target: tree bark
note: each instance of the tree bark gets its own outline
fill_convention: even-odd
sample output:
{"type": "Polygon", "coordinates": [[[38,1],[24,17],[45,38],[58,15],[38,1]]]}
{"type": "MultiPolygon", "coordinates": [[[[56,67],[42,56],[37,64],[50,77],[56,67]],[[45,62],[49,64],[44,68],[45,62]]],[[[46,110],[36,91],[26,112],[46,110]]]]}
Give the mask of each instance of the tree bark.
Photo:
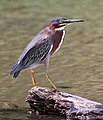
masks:
{"type": "Polygon", "coordinates": [[[78,96],[72,95],[68,93],[60,92],[56,91],[52,91],[46,88],[39,87],[34,89],[29,90],[27,98],[26,97],[26,102],[28,102],[30,106],[30,110],[29,113],[32,114],[38,114],[53,115],[57,115],[66,117],[67,120],[103,120],[103,104],[86,99],[78,96]]]}

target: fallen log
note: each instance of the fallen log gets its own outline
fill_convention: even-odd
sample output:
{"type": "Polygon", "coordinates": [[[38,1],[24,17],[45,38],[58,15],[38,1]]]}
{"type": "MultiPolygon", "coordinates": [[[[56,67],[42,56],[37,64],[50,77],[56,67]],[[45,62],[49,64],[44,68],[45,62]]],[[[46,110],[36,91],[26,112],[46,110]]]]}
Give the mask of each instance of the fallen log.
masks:
{"type": "Polygon", "coordinates": [[[67,118],[67,120],[103,120],[103,104],[86,99],[78,96],[72,95],[68,93],[60,92],[56,91],[52,91],[46,88],[39,87],[34,89],[29,90],[27,98],[26,97],[26,102],[28,102],[30,106],[30,108],[29,113],[31,114],[52,115],[56,115],[63,116],[67,118]]]}

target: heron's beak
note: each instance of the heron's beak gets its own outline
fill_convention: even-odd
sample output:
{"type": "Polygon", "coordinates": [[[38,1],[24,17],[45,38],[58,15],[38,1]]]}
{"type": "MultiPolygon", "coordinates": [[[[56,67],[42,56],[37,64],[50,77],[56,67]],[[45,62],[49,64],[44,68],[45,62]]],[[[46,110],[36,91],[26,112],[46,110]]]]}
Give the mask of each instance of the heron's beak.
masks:
{"type": "Polygon", "coordinates": [[[62,23],[67,23],[67,24],[71,23],[80,22],[84,22],[84,20],[82,19],[69,19],[65,20],[61,20],[62,23]]]}

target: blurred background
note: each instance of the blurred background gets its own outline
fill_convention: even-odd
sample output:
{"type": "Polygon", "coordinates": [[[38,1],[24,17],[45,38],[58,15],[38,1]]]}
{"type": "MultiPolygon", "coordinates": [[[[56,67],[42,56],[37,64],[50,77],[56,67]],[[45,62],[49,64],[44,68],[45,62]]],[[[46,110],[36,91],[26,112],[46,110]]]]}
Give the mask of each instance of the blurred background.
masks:
{"type": "MultiPolygon", "coordinates": [[[[50,21],[59,16],[63,17],[72,18],[80,18],[86,21],[83,23],[76,23],[66,28],[66,34],[64,42],[60,50],[52,57],[50,61],[49,74],[50,78],[54,81],[55,85],[59,88],[59,90],[80,96],[99,102],[103,103],[103,0],[0,0],[0,109],[0,114],[2,119],[10,118],[14,115],[18,119],[26,119],[26,115],[25,108],[29,107],[25,101],[28,91],[32,86],[32,84],[29,71],[22,72],[17,79],[12,79],[12,76],[8,75],[13,65],[26,46],[33,37],[46,26],[48,25],[50,21]],[[11,111],[9,115],[5,115],[6,111],[1,109],[7,108],[3,104],[10,103],[17,105],[21,109],[23,108],[24,112],[18,111],[15,114],[11,111]],[[21,118],[20,114],[22,114],[22,118],[21,118]]],[[[43,65],[35,69],[35,73],[38,86],[48,87],[50,88],[49,84],[45,77],[44,71],[44,67],[43,65]]]]}

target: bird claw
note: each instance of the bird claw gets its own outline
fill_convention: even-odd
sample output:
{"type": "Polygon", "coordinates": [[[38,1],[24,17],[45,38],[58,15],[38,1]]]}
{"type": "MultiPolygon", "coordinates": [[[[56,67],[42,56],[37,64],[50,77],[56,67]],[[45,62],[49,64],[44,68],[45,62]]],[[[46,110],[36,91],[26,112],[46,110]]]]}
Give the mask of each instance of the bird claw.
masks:
{"type": "Polygon", "coordinates": [[[52,89],[51,92],[59,92],[59,90],[57,89],[52,89]]]}
{"type": "Polygon", "coordinates": [[[38,89],[38,86],[33,86],[35,87],[32,87],[30,91],[34,91],[37,87],[38,89]]]}

